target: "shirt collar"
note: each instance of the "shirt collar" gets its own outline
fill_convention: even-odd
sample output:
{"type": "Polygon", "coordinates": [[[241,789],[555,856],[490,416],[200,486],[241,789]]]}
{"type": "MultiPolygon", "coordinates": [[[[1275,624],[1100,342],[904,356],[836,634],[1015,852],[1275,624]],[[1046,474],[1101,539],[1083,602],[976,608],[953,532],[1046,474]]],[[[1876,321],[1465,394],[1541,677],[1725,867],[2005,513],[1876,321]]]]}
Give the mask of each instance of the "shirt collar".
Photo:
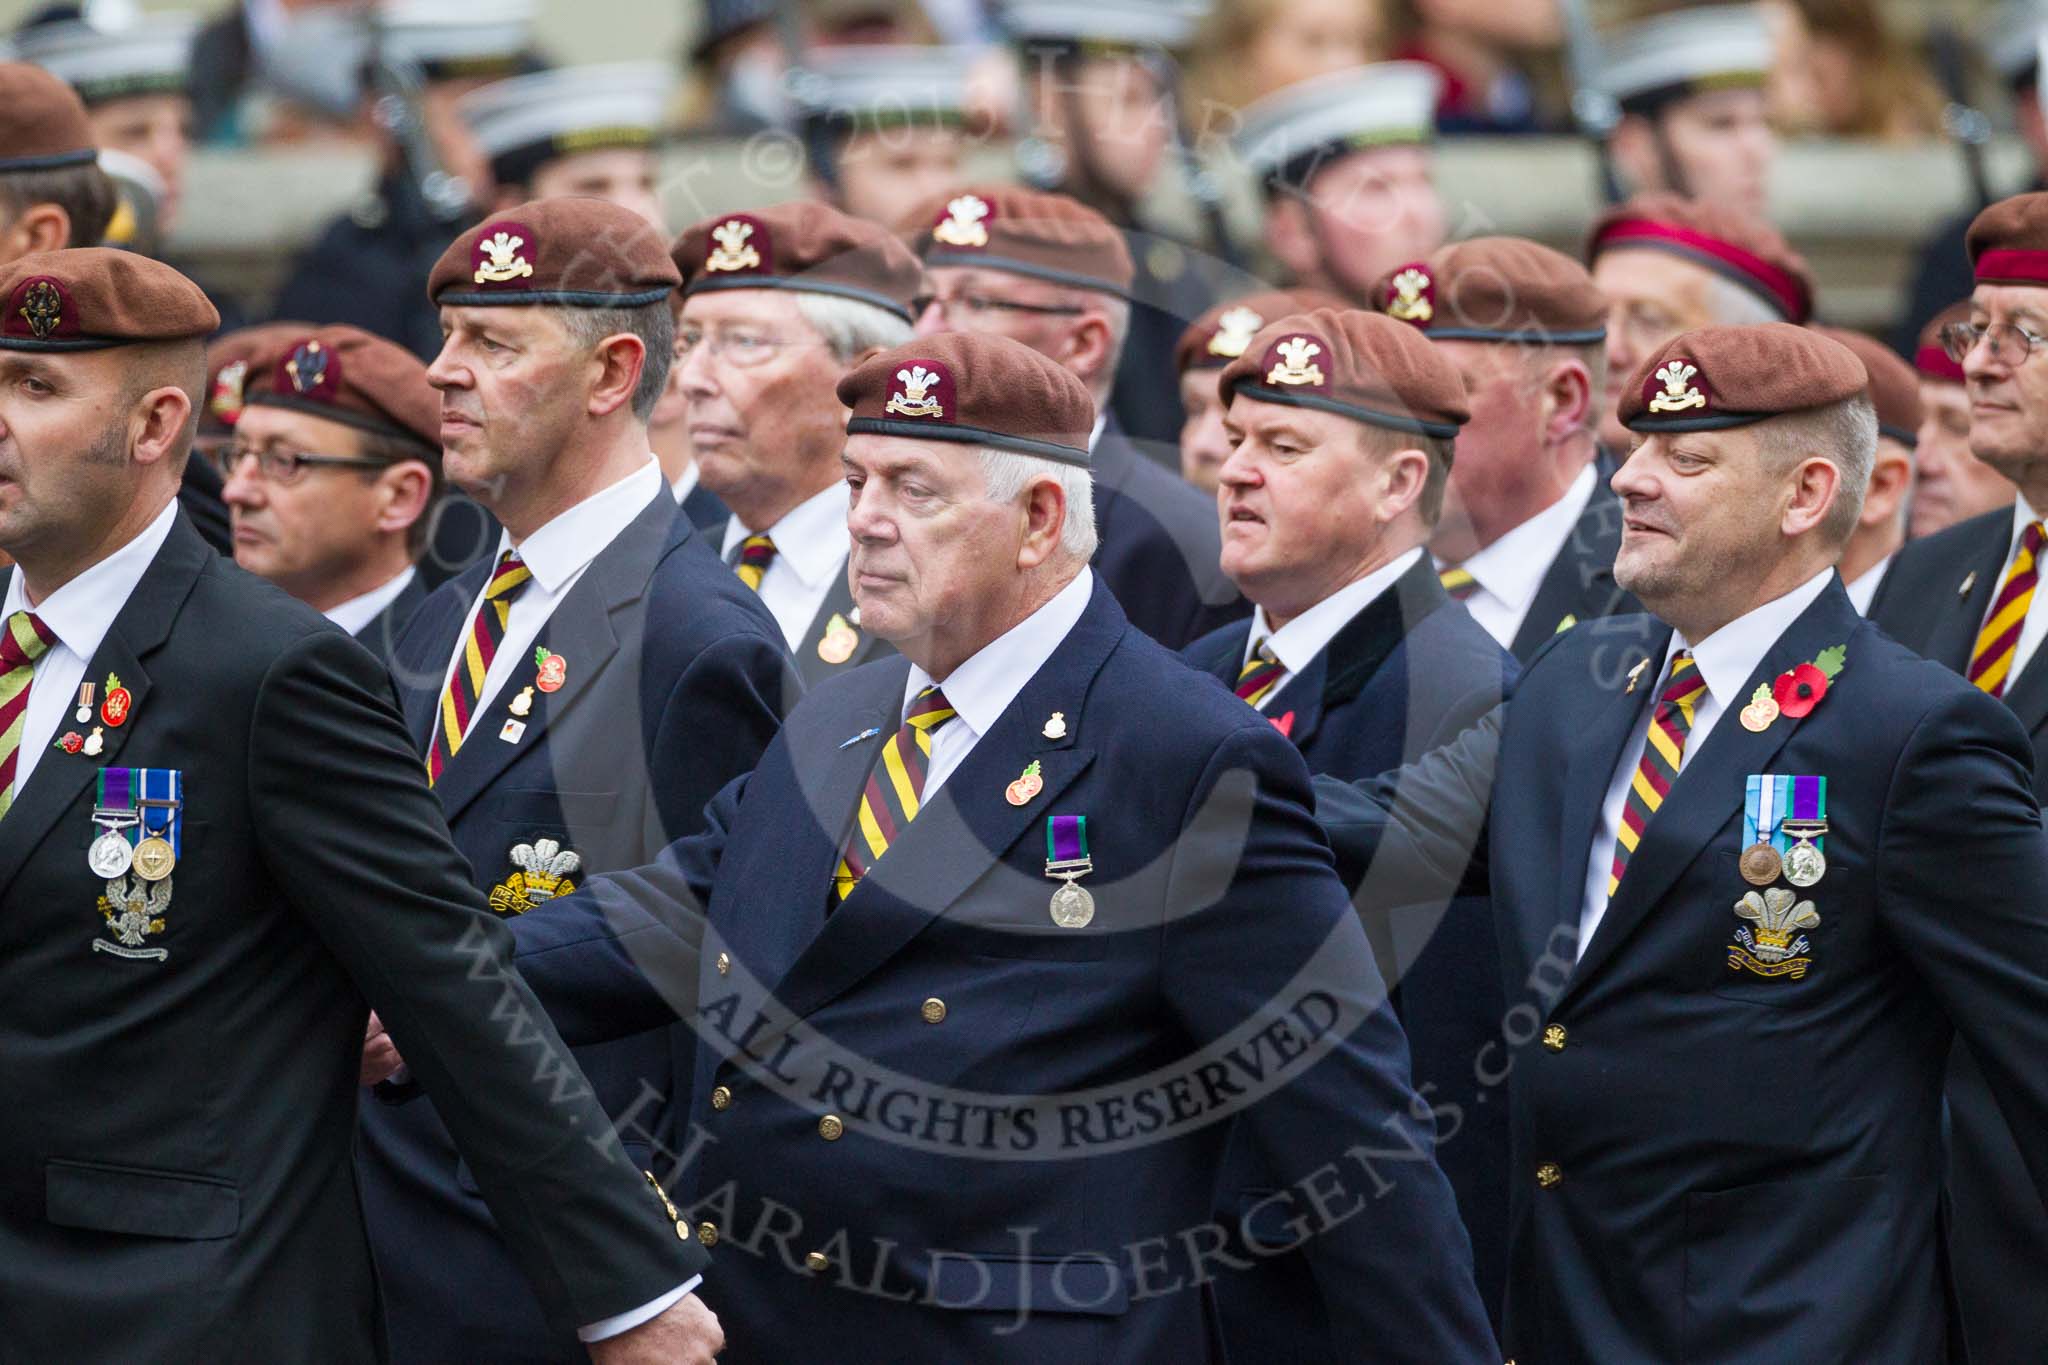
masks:
{"type": "Polygon", "coordinates": [[[1521,611],[1527,608],[1593,495],[1597,474],[1589,463],[1557,501],[1460,563],[1482,589],[1512,609],[1521,611]]]}
{"type": "Polygon", "coordinates": [[[1791,624],[1822,594],[1836,573],[1830,566],[1788,593],[1758,607],[1711,633],[1705,640],[1689,646],[1675,630],[1666,653],[1665,670],[1678,650],[1690,647],[1696,666],[1714,700],[1724,708],[1735,704],[1739,690],[1791,624]]]}
{"type": "Polygon", "coordinates": [[[680,476],[670,485],[674,498],[679,504],[687,500],[698,486],[701,472],[699,467],[693,459],[680,476]]]}
{"type": "Polygon", "coordinates": [[[1244,659],[1248,661],[1263,642],[1290,674],[1301,672],[1357,614],[1389,588],[1420,559],[1423,551],[1418,545],[1325,598],[1276,631],[1272,629],[1262,606],[1256,607],[1244,659]]]}
{"type": "Polygon", "coordinates": [[[2040,514],[2031,508],[2024,494],[2017,495],[2014,506],[2014,516],[2008,554],[2008,561],[2016,549],[2027,526],[2039,518],[2040,514]]]}
{"type": "Polygon", "coordinates": [[[850,498],[844,481],[836,481],[798,505],[762,533],[745,527],[736,515],[728,521],[721,550],[722,557],[730,559],[733,549],[751,534],[766,534],[774,543],[778,560],[787,564],[806,587],[813,588],[844,568],[851,544],[846,524],[850,498]]]}
{"type": "Polygon", "coordinates": [[[372,591],[339,603],[322,613],[328,620],[353,635],[365,628],[387,607],[401,595],[416,576],[416,569],[408,564],[403,572],[372,591]]]}
{"type": "Polygon", "coordinates": [[[166,540],[176,520],[178,505],[174,498],[141,533],[118,550],[84,570],[31,609],[27,603],[22,573],[18,570],[11,575],[0,620],[24,609],[32,610],[50,632],[76,657],[89,662],[166,540]]]}
{"type": "MultiPolygon", "coordinates": [[[[1093,590],[1093,571],[1084,567],[1078,575],[1036,611],[970,657],[953,671],[942,685],[947,702],[977,738],[987,733],[1027,683],[1042,668],[1084,614],[1093,590]]],[[[906,682],[904,705],[935,680],[923,669],[913,664],[906,682]]]]}
{"type": "Polygon", "coordinates": [[[512,545],[509,531],[501,533],[499,553],[515,548],[542,591],[552,595],[593,560],[664,487],[659,465],[650,454],[642,467],[563,512],[533,532],[517,548],[512,545]]]}
{"type": "Polygon", "coordinates": [[[1088,444],[1091,454],[1099,443],[1107,424],[1107,413],[1105,412],[1097,415],[1092,428],[1088,444]]]}

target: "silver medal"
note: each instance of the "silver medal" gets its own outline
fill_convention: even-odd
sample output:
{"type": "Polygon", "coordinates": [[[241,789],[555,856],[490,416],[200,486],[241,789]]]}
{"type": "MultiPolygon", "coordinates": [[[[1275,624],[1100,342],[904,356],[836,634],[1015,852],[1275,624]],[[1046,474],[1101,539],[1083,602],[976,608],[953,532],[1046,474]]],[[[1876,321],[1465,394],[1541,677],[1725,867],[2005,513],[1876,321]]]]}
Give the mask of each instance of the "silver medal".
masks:
{"type": "Polygon", "coordinates": [[[94,874],[103,880],[110,880],[124,876],[132,865],[133,851],[126,838],[117,830],[104,830],[90,845],[88,857],[89,865],[94,874]]]}
{"type": "Polygon", "coordinates": [[[1092,894],[1069,879],[1053,893],[1050,905],[1050,915],[1057,926],[1070,929],[1084,928],[1093,920],[1095,909],[1092,894]]]}
{"type": "Polygon", "coordinates": [[[1817,845],[1801,841],[1788,850],[1783,859],[1783,874],[1786,880],[1795,887],[1804,888],[1812,886],[1822,879],[1827,869],[1825,856],[1817,845]]]}

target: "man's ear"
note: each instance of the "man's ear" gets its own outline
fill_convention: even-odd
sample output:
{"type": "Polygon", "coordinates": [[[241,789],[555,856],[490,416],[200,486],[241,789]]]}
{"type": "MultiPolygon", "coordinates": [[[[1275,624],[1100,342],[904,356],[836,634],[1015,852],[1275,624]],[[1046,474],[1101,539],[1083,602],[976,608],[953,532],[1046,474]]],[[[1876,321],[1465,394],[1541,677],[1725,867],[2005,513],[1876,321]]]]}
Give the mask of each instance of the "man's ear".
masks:
{"type": "Polygon", "coordinates": [[[130,422],[130,439],[133,458],[138,464],[151,465],[169,462],[184,454],[189,446],[186,430],[193,411],[192,399],[182,389],[174,386],[163,386],[150,391],[137,400],[130,422]]]}
{"type": "Polygon", "coordinates": [[[632,333],[618,333],[605,339],[598,347],[592,360],[596,371],[586,410],[593,416],[606,416],[630,404],[646,361],[645,343],[632,333]]]}
{"type": "Polygon", "coordinates": [[[1782,518],[1781,529],[1786,536],[1797,536],[1812,530],[1822,522],[1840,493],[1840,470],[1833,462],[1821,456],[1808,456],[1799,463],[1792,474],[1791,499],[1782,518]]]}
{"type": "Polygon", "coordinates": [[[1058,550],[1068,510],[1063,486],[1056,479],[1040,478],[1032,481],[1026,490],[1020,507],[1023,533],[1016,563],[1020,569],[1032,569],[1043,563],[1058,550]]]}
{"type": "MultiPolygon", "coordinates": [[[[71,245],[71,221],[65,208],[52,203],[38,203],[30,206],[17,216],[0,236],[0,256],[9,261],[26,254],[65,249],[71,245]]],[[[92,246],[98,243],[79,243],[83,246],[92,246]]]]}
{"type": "Polygon", "coordinates": [[[431,499],[433,478],[427,464],[417,460],[401,460],[378,474],[378,483],[383,496],[375,526],[379,532],[405,532],[425,514],[431,499]]]}

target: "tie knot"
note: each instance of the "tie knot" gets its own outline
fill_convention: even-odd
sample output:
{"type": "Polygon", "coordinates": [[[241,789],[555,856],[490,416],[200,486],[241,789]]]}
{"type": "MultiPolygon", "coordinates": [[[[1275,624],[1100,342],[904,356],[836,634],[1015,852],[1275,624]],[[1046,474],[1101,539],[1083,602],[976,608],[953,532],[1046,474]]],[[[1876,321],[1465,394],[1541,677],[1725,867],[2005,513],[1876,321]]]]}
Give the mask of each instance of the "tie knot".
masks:
{"type": "Polygon", "coordinates": [[[739,563],[743,565],[765,566],[775,557],[777,550],[771,538],[766,535],[751,535],[741,543],[739,563]]]}
{"type": "Polygon", "coordinates": [[[509,550],[500,555],[486,594],[486,600],[508,600],[517,596],[531,579],[531,573],[517,552],[509,550]]]}
{"type": "Polygon", "coordinates": [[[906,711],[904,724],[930,734],[955,717],[956,712],[936,685],[923,688],[913,699],[906,711]]]}
{"type": "Polygon", "coordinates": [[[2038,554],[2044,543],[2048,541],[2048,529],[2042,521],[2037,520],[2028,524],[2022,534],[2022,546],[2031,554],[2038,554]]]}
{"type": "Polygon", "coordinates": [[[1689,703],[1705,688],[1704,677],[1698,672],[1696,662],[1689,651],[1682,650],[1673,657],[1667,685],[1662,694],[1661,700],[1670,703],[1689,703]]]}
{"type": "Polygon", "coordinates": [[[1263,669],[1276,666],[1279,662],[1272,650],[1269,639],[1260,642],[1242,668],[1240,674],[1241,680],[1263,669]]]}
{"type": "Polygon", "coordinates": [[[0,634],[0,664],[8,671],[33,664],[48,648],[55,637],[34,613],[23,610],[14,613],[7,618],[5,634],[0,634]]]}

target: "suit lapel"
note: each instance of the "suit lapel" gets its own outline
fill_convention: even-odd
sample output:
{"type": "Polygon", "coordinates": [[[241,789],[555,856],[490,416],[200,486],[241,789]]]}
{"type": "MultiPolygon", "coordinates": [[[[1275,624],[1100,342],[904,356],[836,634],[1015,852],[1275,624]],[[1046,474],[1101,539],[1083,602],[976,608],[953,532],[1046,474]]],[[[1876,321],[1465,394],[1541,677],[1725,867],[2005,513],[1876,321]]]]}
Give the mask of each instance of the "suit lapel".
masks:
{"type": "MultiPolygon", "coordinates": [[[[2011,519],[2008,513],[1999,535],[1989,539],[1973,562],[1959,572],[1955,582],[1928,584],[1939,603],[1923,654],[1967,676],[1977,634],[2001,585],[2011,549],[2011,519]]],[[[2027,672],[2048,672],[2032,666],[2040,657],[2038,653],[2007,694],[2027,683],[2027,672]]]]}
{"type": "Polygon", "coordinates": [[[859,613],[851,591],[843,559],[826,595],[799,643],[796,651],[800,672],[806,687],[813,687],[835,673],[856,667],[876,656],[877,637],[859,627],[859,613]],[[846,648],[849,632],[851,648],[846,648]]]}
{"type": "Polygon", "coordinates": [[[54,751],[40,755],[35,769],[0,823],[0,892],[10,885],[55,823],[75,802],[104,766],[114,766],[126,739],[146,710],[152,682],[143,660],[163,644],[201,571],[214,554],[181,512],[177,515],[169,536],[120,611],[82,676],[104,687],[108,674],[116,675],[131,697],[128,720],[121,726],[103,728],[101,754],[91,757],[54,751]]]}
{"type": "Polygon", "coordinates": [[[399,691],[403,715],[417,751],[424,759],[431,743],[432,733],[454,651],[470,627],[471,608],[494,562],[487,557],[429,597],[421,609],[417,626],[402,639],[406,646],[391,669],[399,691]]]}
{"type": "MultiPolygon", "coordinates": [[[[1568,992],[1592,975],[1729,821],[1741,813],[1746,776],[1766,772],[1778,752],[1803,721],[1783,716],[1758,734],[1745,728],[1738,714],[1756,687],[1833,646],[1847,644],[1862,624],[1837,577],[1774,643],[1734,697],[1720,698],[1723,712],[1696,755],[1685,765],[1664,802],[1650,819],[1622,879],[1578,965],[1568,992]]],[[[1590,838],[1581,847],[1578,865],[1582,875],[1590,838]]],[[[1852,652],[1844,667],[1857,666],[1852,652]]]]}
{"type": "Polygon", "coordinates": [[[1525,662],[1553,636],[1567,617],[1588,620],[1614,615],[1631,608],[1631,598],[1613,582],[1613,562],[1619,547],[1622,509],[1619,500],[1597,488],[1566,542],[1547,570],[1513,640],[1510,653],[1525,662]]]}

